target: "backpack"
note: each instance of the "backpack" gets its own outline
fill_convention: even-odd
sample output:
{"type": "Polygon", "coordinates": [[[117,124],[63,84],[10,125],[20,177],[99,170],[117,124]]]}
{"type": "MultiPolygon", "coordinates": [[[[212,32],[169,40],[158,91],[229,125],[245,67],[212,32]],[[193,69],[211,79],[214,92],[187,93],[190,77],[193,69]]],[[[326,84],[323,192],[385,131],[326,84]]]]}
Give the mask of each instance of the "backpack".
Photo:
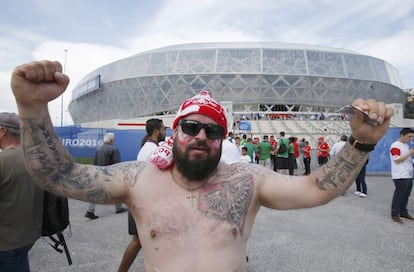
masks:
{"type": "Polygon", "coordinates": [[[69,226],[69,214],[68,199],[65,197],[57,196],[49,192],[44,190],[43,215],[42,232],[42,236],[47,237],[55,244],[53,244],[47,241],[50,246],[60,253],[64,250],[69,264],[70,266],[72,263],[71,257],[68,249],[62,232],[69,226]],[[62,246],[63,250],[59,247],[62,246]]]}
{"type": "Polygon", "coordinates": [[[287,147],[286,146],[284,142],[283,144],[283,140],[280,145],[278,150],[278,154],[281,154],[286,152],[287,151],[287,147]]]}

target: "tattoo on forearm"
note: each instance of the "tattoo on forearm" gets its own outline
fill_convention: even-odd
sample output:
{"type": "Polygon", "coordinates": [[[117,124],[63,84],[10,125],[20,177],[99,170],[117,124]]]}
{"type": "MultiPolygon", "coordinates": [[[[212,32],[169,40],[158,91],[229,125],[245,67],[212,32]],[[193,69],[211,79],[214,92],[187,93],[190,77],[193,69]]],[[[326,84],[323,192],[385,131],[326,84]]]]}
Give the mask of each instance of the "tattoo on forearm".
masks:
{"type": "Polygon", "coordinates": [[[31,168],[33,172],[37,177],[48,176],[54,183],[58,184],[61,180],[62,175],[66,174],[73,166],[73,162],[70,157],[65,156],[66,152],[60,152],[55,143],[59,141],[59,140],[55,134],[50,132],[52,128],[49,120],[49,123],[44,122],[36,124],[35,122],[29,119],[25,119],[26,124],[30,127],[24,127],[23,132],[23,149],[27,158],[29,168],[31,168]]]}
{"type": "Polygon", "coordinates": [[[205,186],[200,191],[200,195],[198,207],[206,216],[231,223],[237,226],[241,235],[243,235],[243,229],[247,213],[253,193],[253,181],[251,176],[245,176],[244,177],[234,178],[230,181],[225,180],[218,183],[205,186]]]}
{"type": "Polygon", "coordinates": [[[59,139],[54,132],[50,120],[40,122],[29,119],[24,119],[23,134],[23,148],[27,162],[28,167],[31,169],[39,184],[47,190],[54,193],[68,195],[77,192],[77,198],[80,197],[85,200],[97,203],[103,203],[112,198],[111,194],[107,192],[102,184],[93,182],[99,178],[109,182],[113,179],[115,171],[109,171],[103,168],[92,168],[85,165],[74,168],[75,164],[69,154],[62,145],[59,145],[59,139]]]}
{"type": "Polygon", "coordinates": [[[347,144],[344,147],[338,155],[337,155],[322,168],[324,174],[322,178],[318,177],[316,179],[316,185],[322,190],[326,190],[331,187],[338,188],[345,190],[350,186],[355,179],[364,163],[365,163],[368,156],[368,154],[364,152],[357,151],[347,144]],[[340,183],[336,183],[335,180],[339,182],[340,183]]]}

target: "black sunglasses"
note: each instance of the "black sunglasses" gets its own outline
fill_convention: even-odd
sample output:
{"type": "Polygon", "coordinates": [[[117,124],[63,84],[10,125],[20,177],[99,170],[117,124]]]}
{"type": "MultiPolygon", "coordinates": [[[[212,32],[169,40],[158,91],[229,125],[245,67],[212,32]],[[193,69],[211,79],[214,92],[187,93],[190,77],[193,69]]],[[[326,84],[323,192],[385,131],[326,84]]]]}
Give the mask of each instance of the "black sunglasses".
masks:
{"type": "Polygon", "coordinates": [[[197,121],[191,120],[180,120],[178,124],[179,125],[181,126],[183,132],[188,135],[193,136],[194,136],[198,135],[201,129],[204,129],[207,137],[214,140],[223,138],[224,134],[224,128],[220,126],[212,124],[204,124],[197,121]]]}

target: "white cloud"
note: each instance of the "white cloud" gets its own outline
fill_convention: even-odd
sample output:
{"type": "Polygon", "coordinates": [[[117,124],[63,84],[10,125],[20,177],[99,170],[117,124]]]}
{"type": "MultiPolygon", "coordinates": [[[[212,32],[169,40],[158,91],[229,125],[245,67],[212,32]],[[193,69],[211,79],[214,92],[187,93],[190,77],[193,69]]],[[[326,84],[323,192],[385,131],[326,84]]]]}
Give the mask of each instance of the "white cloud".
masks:
{"type": "MultiPolygon", "coordinates": [[[[37,46],[34,50],[33,54],[36,60],[44,60],[44,59],[60,61],[65,70],[65,72],[70,78],[70,82],[68,87],[63,96],[64,113],[63,123],[71,123],[70,116],[66,114],[66,110],[71,99],[71,94],[74,87],[78,84],[80,80],[90,72],[98,68],[115,60],[127,57],[132,54],[127,50],[115,47],[93,44],[52,41],[45,41],[37,46]],[[65,63],[65,50],[67,50],[66,55],[66,66],[65,63]]],[[[49,109],[52,119],[55,124],[60,124],[62,98],[60,97],[49,104],[49,109]]]]}
{"type": "MultiPolygon", "coordinates": [[[[311,1],[287,0],[274,1],[268,0],[255,1],[251,0],[199,0],[195,1],[179,0],[167,0],[152,14],[147,17],[145,26],[140,19],[140,25],[117,25],[117,19],[108,17],[100,18],[90,18],[91,23],[87,29],[92,29],[94,22],[97,28],[127,28],[129,33],[136,33],[123,40],[113,37],[116,44],[122,44],[124,48],[87,42],[74,43],[69,36],[60,41],[52,35],[52,31],[48,31],[48,16],[57,16],[48,9],[34,9],[45,21],[41,30],[49,36],[35,32],[13,26],[13,22],[0,23],[0,89],[2,93],[0,108],[9,111],[17,111],[9,86],[10,74],[15,66],[32,60],[51,59],[63,62],[67,48],[66,72],[72,80],[63,98],[65,112],[71,97],[71,91],[83,77],[98,67],[122,58],[147,50],[180,43],[230,41],[267,41],[312,44],[344,48],[383,59],[398,69],[402,78],[403,86],[414,87],[413,67],[414,59],[411,47],[414,42],[414,18],[409,17],[414,7],[414,1],[397,0],[393,1],[369,0],[352,2],[341,0],[334,1],[320,0],[311,1]]],[[[60,123],[60,98],[49,105],[53,122],[60,123]]],[[[45,0],[37,0],[37,7],[50,4],[45,0]]],[[[125,10],[125,16],[131,16],[126,12],[134,10],[135,4],[125,10]]],[[[55,5],[61,5],[63,1],[56,1],[55,5]]]]}

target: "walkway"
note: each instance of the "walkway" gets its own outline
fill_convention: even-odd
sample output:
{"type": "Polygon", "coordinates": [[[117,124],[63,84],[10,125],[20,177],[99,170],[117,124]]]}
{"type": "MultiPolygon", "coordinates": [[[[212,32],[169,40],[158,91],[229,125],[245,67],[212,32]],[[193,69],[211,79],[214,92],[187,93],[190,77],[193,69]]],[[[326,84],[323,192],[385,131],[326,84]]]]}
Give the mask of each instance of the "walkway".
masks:
{"type": "MultiPolygon", "coordinates": [[[[336,272],[350,271],[397,272],[414,272],[414,222],[405,220],[402,226],[390,220],[390,204],[394,186],[390,177],[381,177],[367,176],[368,198],[361,198],[353,195],[354,186],[350,187],[348,196],[342,196],[327,205],[313,209],[289,211],[274,211],[264,208],[260,209],[248,246],[249,262],[247,272],[303,272],[336,272]]],[[[91,222],[83,217],[88,204],[78,201],[70,201],[72,232],[72,237],[67,240],[74,264],[69,267],[64,254],[59,254],[43,241],[39,240],[31,251],[30,256],[32,272],[60,271],[93,272],[116,271],[124,250],[130,239],[127,233],[127,213],[115,215],[113,206],[97,206],[96,213],[101,217],[91,222]]],[[[141,252],[130,271],[143,271],[143,257],[141,252]]],[[[410,212],[414,215],[414,195],[412,195],[409,205],[410,212]]]]}

